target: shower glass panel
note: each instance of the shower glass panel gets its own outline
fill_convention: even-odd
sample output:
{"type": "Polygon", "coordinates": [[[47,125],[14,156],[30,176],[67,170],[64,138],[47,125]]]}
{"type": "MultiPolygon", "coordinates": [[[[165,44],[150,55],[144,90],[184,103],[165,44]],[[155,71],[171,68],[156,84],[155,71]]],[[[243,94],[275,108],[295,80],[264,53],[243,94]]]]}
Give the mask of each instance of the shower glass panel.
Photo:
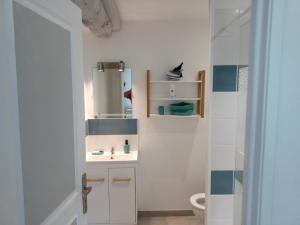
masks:
{"type": "Polygon", "coordinates": [[[245,139],[246,121],[247,101],[248,79],[248,70],[250,50],[250,39],[251,17],[251,10],[248,10],[239,20],[239,50],[238,65],[237,94],[237,116],[236,137],[235,160],[234,198],[234,225],[241,225],[242,223],[243,182],[244,161],[245,153],[245,139]]]}
{"type": "Polygon", "coordinates": [[[251,1],[244,0],[236,1],[233,5],[231,1],[224,0],[220,1],[215,0],[215,4],[213,20],[214,30],[214,35],[212,39],[213,45],[213,62],[214,72],[213,91],[227,93],[233,97],[234,104],[228,103],[230,105],[236,105],[235,111],[230,117],[234,118],[236,130],[235,143],[232,150],[234,153],[234,164],[232,163],[234,177],[232,186],[233,200],[234,203],[232,225],[242,225],[243,181],[244,162],[245,142],[246,116],[248,77],[248,70],[250,50],[251,7],[251,1]]]}

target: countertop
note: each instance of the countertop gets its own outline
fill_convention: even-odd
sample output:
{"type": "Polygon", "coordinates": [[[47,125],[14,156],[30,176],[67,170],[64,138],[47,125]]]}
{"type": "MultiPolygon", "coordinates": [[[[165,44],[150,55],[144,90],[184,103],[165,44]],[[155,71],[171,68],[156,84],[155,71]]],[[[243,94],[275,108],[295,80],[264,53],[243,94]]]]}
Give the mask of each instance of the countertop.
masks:
{"type": "Polygon", "coordinates": [[[137,162],[138,160],[138,151],[130,151],[130,153],[128,154],[126,154],[122,151],[116,151],[112,159],[111,157],[111,153],[109,152],[104,152],[104,154],[102,155],[92,155],[92,152],[86,152],[86,162],[89,163],[120,163],[137,162]]]}

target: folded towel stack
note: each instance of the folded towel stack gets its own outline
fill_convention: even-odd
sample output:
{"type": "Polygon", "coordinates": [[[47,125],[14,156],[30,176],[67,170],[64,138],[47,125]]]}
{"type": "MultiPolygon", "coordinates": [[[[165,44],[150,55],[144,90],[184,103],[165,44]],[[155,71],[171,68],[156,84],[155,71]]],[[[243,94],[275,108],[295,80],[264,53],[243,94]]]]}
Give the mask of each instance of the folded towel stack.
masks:
{"type": "Polygon", "coordinates": [[[180,65],[176,67],[172,70],[167,73],[167,80],[173,81],[177,81],[181,79],[183,76],[182,71],[182,67],[183,63],[180,64],[180,65]]]}
{"type": "Polygon", "coordinates": [[[193,115],[194,111],[194,104],[192,103],[181,102],[179,103],[171,104],[170,103],[169,108],[171,115],[186,116],[188,116],[193,115]]]}
{"type": "Polygon", "coordinates": [[[183,74],[181,72],[177,72],[179,73],[172,72],[171,71],[167,73],[167,79],[171,81],[177,81],[181,79],[182,75],[183,74]]]}

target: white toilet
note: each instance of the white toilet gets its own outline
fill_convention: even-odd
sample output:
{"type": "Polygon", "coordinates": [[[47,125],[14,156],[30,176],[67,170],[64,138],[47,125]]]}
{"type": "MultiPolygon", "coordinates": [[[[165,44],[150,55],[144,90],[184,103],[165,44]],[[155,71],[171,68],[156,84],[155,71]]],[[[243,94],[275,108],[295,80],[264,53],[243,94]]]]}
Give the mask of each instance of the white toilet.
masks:
{"type": "Polygon", "coordinates": [[[205,204],[204,206],[205,200],[205,193],[199,193],[192,195],[190,198],[190,202],[194,207],[195,208],[194,213],[195,215],[199,215],[202,214],[202,213],[205,209],[205,204]]]}

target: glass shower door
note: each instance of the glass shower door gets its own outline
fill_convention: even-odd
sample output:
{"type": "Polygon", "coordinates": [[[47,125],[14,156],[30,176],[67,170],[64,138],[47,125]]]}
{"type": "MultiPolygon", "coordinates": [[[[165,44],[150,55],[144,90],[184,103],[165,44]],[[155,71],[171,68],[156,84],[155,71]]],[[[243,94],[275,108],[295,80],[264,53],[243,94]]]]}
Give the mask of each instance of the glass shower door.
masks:
{"type": "MultiPolygon", "coordinates": [[[[213,196],[219,204],[218,207],[227,207],[226,215],[212,214],[210,220],[222,220],[225,224],[242,225],[243,184],[244,159],[245,145],[246,113],[248,82],[248,70],[250,50],[251,7],[251,0],[239,0],[235,1],[223,0],[213,0],[213,35],[212,39],[213,53],[212,63],[213,65],[213,91],[216,98],[222,105],[212,109],[219,114],[214,114],[213,122],[218,125],[220,121],[225,121],[232,132],[220,142],[212,142],[215,148],[212,149],[213,155],[213,160],[216,166],[216,171],[222,174],[224,171],[230,174],[224,182],[220,182],[220,187],[228,187],[227,192],[220,191],[218,196],[213,196]],[[221,153],[218,147],[226,145],[227,150],[221,153]],[[218,200],[222,195],[223,201],[218,200]],[[224,111],[219,112],[220,108],[224,111]],[[219,161],[219,158],[225,157],[219,161]]],[[[216,125],[215,130],[219,129],[216,125]]]]}
{"type": "Polygon", "coordinates": [[[234,225],[242,225],[242,214],[243,192],[243,175],[244,169],[245,147],[246,116],[247,106],[248,75],[249,68],[250,42],[251,15],[251,10],[247,9],[239,19],[239,49],[237,73],[238,74],[237,85],[237,115],[236,138],[235,159],[234,194],[234,225]]]}

